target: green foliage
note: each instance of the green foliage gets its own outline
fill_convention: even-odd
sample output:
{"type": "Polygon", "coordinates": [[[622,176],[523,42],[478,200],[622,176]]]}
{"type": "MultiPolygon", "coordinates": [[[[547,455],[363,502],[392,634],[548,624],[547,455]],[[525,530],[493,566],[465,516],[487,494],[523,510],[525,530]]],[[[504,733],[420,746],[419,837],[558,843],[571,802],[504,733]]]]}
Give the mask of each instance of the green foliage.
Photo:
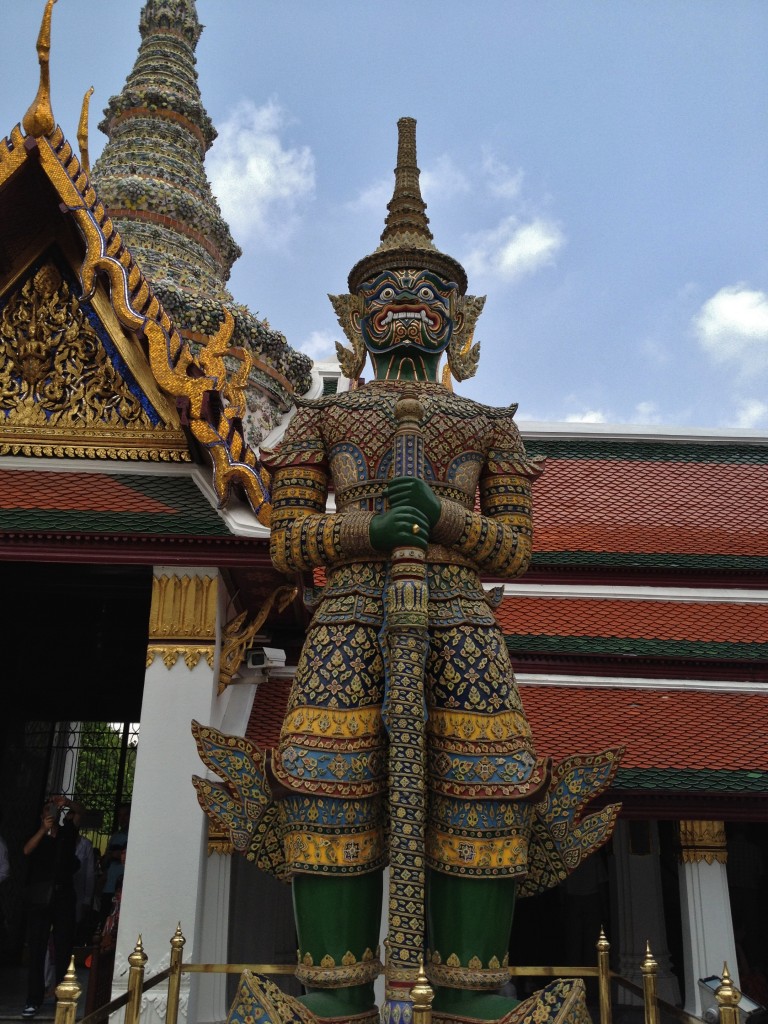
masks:
{"type": "Polygon", "coordinates": [[[83,830],[99,848],[113,830],[117,808],[121,802],[130,801],[133,787],[138,736],[137,726],[128,724],[97,722],[82,722],[74,790],[77,798],[87,809],[89,819],[101,818],[101,826],[90,827],[87,822],[83,830]]]}

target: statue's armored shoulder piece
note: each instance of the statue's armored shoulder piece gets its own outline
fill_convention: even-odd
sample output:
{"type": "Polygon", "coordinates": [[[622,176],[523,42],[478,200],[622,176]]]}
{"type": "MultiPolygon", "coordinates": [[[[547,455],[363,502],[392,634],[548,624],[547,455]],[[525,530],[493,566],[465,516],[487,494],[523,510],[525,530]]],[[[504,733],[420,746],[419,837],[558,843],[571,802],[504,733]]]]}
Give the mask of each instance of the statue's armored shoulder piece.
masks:
{"type": "Polygon", "coordinates": [[[484,416],[491,420],[504,420],[513,418],[518,408],[517,403],[502,407],[489,406],[446,389],[441,401],[447,413],[465,416],[484,416]]]}

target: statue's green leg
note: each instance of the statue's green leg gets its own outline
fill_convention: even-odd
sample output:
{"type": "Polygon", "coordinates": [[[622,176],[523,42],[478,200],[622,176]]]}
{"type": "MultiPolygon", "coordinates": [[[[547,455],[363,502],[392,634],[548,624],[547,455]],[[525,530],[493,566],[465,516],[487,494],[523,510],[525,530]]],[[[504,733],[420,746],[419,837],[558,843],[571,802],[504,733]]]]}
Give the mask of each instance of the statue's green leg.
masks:
{"type": "Polygon", "coordinates": [[[487,1020],[498,1020],[518,1002],[511,997],[499,995],[498,991],[508,979],[506,968],[515,902],[516,882],[508,878],[463,878],[427,870],[428,943],[430,952],[430,973],[435,991],[433,1009],[438,1013],[487,1020]]]}
{"type": "Polygon", "coordinates": [[[380,971],[380,963],[376,954],[380,932],[382,901],[382,871],[353,876],[298,874],[293,877],[292,887],[299,951],[299,966],[297,974],[306,989],[300,1000],[318,1017],[347,1017],[375,1010],[373,980],[380,971]]]}

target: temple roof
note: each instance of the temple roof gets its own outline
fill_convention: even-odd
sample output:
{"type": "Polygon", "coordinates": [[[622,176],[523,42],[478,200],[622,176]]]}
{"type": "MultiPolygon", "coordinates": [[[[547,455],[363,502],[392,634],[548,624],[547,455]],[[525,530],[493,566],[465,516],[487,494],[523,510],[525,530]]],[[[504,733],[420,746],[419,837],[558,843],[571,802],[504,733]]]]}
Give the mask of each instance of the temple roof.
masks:
{"type": "Polygon", "coordinates": [[[220,328],[225,306],[235,319],[233,342],[247,347],[254,357],[250,378],[255,403],[262,396],[258,415],[246,416],[245,430],[248,442],[256,446],[290,406],[293,392],[304,394],[310,386],[311,359],[289,347],[284,336],[234,301],[226,286],[233,263],[241,254],[211,190],[204,166],[205,156],[217,134],[203,105],[197,78],[195,50],[202,30],[193,0],[147,0],[140,15],[141,43],[136,61],[121,92],[111,98],[100,126],[109,139],[93,169],[93,179],[122,236],[185,338],[196,344],[220,328]]]}
{"type": "Polygon", "coordinates": [[[0,468],[0,529],[5,535],[23,532],[50,534],[67,533],[170,536],[229,536],[231,532],[189,475],[166,475],[107,472],[51,472],[47,470],[13,470],[0,468]]]}
{"type": "Polygon", "coordinates": [[[575,753],[587,753],[622,745],[626,748],[614,785],[619,797],[662,818],[665,804],[693,802],[704,808],[710,803],[708,816],[718,816],[736,794],[764,801],[768,798],[768,734],[764,727],[768,705],[768,693],[696,690],[691,688],[667,689],[631,687],[520,685],[520,691],[538,750],[558,760],[575,753]]]}
{"type": "Polygon", "coordinates": [[[497,616],[513,657],[520,652],[556,652],[562,656],[568,654],[605,654],[628,657],[641,656],[734,659],[768,659],[768,602],[750,603],[740,600],[698,600],[693,596],[685,600],[667,600],[663,590],[642,599],[600,597],[587,594],[572,597],[554,596],[522,596],[505,598],[497,610],[497,616]]]}
{"type": "MultiPolygon", "coordinates": [[[[219,305],[218,328],[212,334],[199,334],[196,348],[184,336],[137,263],[91,181],[87,165],[86,101],[79,133],[81,160],[57,125],[52,111],[49,68],[53,0],[47,0],[37,44],[40,78],[38,92],[24,118],[0,144],[0,232],[4,244],[0,276],[0,455],[155,462],[196,461],[212,466],[215,497],[224,505],[234,489],[249,500],[261,523],[268,522],[270,505],[254,450],[245,441],[243,425],[249,411],[245,395],[255,362],[247,349],[230,344],[237,324],[227,306],[219,305]]],[[[198,34],[194,4],[152,0],[141,15],[145,39],[173,40],[176,47],[193,46],[198,34]]],[[[190,110],[184,115],[170,109],[168,121],[187,120],[187,127],[202,132],[206,118],[190,110]]],[[[281,390],[279,370],[265,365],[262,375],[276,393],[281,390]]],[[[148,63],[158,71],[163,63],[156,53],[148,63]]],[[[283,405],[291,385],[283,380],[283,405]]],[[[280,401],[271,403],[278,419],[280,401]]]]}
{"type": "Polygon", "coordinates": [[[526,438],[526,448],[531,454],[547,456],[544,473],[534,485],[534,569],[619,567],[642,569],[766,572],[768,560],[768,439],[706,443],[682,435],[676,440],[644,438],[603,439],[579,435],[558,439],[526,438]]]}

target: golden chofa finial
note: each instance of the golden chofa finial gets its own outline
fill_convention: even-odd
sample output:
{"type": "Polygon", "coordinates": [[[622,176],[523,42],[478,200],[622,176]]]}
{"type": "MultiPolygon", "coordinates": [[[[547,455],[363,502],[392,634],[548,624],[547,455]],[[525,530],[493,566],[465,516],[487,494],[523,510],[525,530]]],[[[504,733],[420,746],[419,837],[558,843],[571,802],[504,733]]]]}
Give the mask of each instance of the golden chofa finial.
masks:
{"type": "Polygon", "coordinates": [[[83,99],[80,118],[77,135],[80,152],[80,161],[82,169],[88,174],[90,173],[88,128],[89,108],[89,101],[95,89],[91,86],[85,94],[83,99]]]}
{"type": "Polygon", "coordinates": [[[46,6],[37,42],[37,50],[40,69],[40,80],[37,94],[22,122],[24,130],[28,135],[36,138],[48,135],[54,130],[55,122],[51,106],[49,65],[50,53],[52,8],[56,0],[47,0],[46,6]]]}

